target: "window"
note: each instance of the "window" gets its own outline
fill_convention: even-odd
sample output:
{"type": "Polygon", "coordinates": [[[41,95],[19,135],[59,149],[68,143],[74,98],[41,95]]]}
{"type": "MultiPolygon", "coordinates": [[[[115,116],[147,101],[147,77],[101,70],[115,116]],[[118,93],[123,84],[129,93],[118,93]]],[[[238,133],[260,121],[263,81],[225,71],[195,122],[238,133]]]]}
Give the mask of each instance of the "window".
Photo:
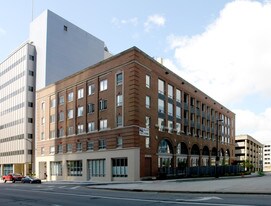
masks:
{"type": "Polygon", "coordinates": [[[123,100],[122,95],[117,95],[117,106],[122,106],[123,102],[123,100]]]}
{"type": "Polygon", "coordinates": [[[33,55],[29,55],[29,60],[34,61],[35,59],[33,55]]]}
{"type": "Polygon", "coordinates": [[[50,104],[50,105],[52,108],[56,106],[56,100],[55,99],[51,99],[50,104]]]}
{"type": "Polygon", "coordinates": [[[150,148],[150,137],[146,137],[145,140],[145,146],[146,148],[150,148]]]}
{"type": "Polygon", "coordinates": [[[77,127],[77,134],[82,134],[84,131],[84,126],[83,128],[84,125],[83,124],[79,124],[77,127]]]}
{"type": "Polygon", "coordinates": [[[117,148],[122,148],[123,144],[123,138],[121,137],[117,137],[117,148]]]}
{"type": "Polygon", "coordinates": [[[74,134],[74,131],[73,126],[69,126],[68,129],[68,134],[69,136],[74,134]]]}
{"type": "Polygon", "coordinates": [[[81,107],[78,107],[77,114],[78,118],[79,117],[83,116],[83,106],[79,106],[81,107]]]}
{"type": "Polygon", "coordinates": [[[81,152],[82,150],[82,143],[81,142],[77,142],[76,145],[76,150],[77,152],[81,152]]]}
{"type": "Polygon", "coordinates": [[[88,125],[88,132],[91,132],[95,130],[95,123],[93,122],[89,122],[88,125]]]}
{"type": "Polygon", "coordinates": [[[60,96],[59,99],[59,103],[60,105],[64,104],[64,96],[60,96]]]}
{"type": "Polygon", "coordinates": [[[88,86],[88,95],[93,95],[95,90],[95,86],[96,85],[92,84],[88,86]]]}
{"type": "Polygon", "coordinates": [[[107,128],[107,119],[103,120],[100,120],[100,130],[108,129],[107,128]]]}
{"type": "Polygon", "coordinates": [[[99,150],[102,149],[106,149],[106,143],[105,139],[101,139],[97,142],[99,143],[99,148],[98,146],[99,150]]]}
{"type": "Polygon", "coordinates": [[[100,100],[99,104],[100,110],[104,110],[107,109],[107,100],[100,100]]]}
{"type": "Polygon", "coordinates": [[[119,127],[123,126],[122,117],[123,116],[119,115],[117,117],[117,127],[119,127]]]}
{"type": "Polygon", "coordinates": [[[164,94],[165,90],[164,92],[164,86],[165,88],[164,84],[165,85],[164,81],[163,81],[159,79],[158,80],[158,93],[163,94],[164,94]]]}
{"type": "Polygon", "coordinates": [[[107,80],[104,80],[100,81],[100,91],[108,90],[107,89],[107,80]]]}
{"type": "Polygon", "coordinates": [[[41,132],[41,136],[40,140],[45,140],[45,136],[44,132],[41,132]]]}
{"type": "Polygon", "coordinates": [[[67,161],[67,175],[70,176],[82,176],[82,160],[77,160],[79,161],[67,161]]]}
{"type": "Polygon", "coordinates": [[[150,103],[151,99],[150,101],[150,96],[146,96],[146,108],[148,108],[149,110],[150,106],[151,102],[150,103]]]}
{"type": "Polygon", "coordinates": [[[51,175],[56,176],[62,176],[62,162],[50,162],[50,171],[51,175]]]}
{"type": "Polygon", "coordinates": [[[176,100],[177,102],[181,102],[181,91],[177,89],[176,90],[176,100]]]}
{"type": "Polygon", "coordinates": [[[33,102],[28,102],[28,107],[33,107],[34,106],[33,102]]]}
{"type": "Polygon", "coordinates": [[[57,147],[57,153],[63,153],[63,148],[62,144],[59,144],[57,147]]]}
{"type": "Polygon", "coordinates": [[[87,107],[88,109],[87,110],[88,114],[90,114],[94,112],[94,104],[93,103],[89,103],[87,107]]]}
{"type": "Polygon", "coordinates": [[[77,96],[78,94],[78,99],[80,99],[84,97],[84,89],[82,88],[80,89],[78,89],[78,93],[77,96]]]}
{"type": "Polygon", "coordinates": [[[173,86],[168,84],[168,97],[172,99],[173,97],[173,86]]]}
{"type": "Polygon", "coordinates": [[[45,153],[45,148],[43,147],[41,147],[41,155],[44,155],[45,153]]]}
{"type": "Polygon", "coordinates": [[[146,75],[146,87],[149,88],[150,88],[150,76],[148,75],[146,75]]]}
{"type": "Polygon", "coordinates": [[[45,118],[43,116],[41,119],[41,123],[42,125],[45,124],[45,118]]]}
{"type": "Polygon", "coordinates": [[[168,104],[168,114],[169,116],[173,116],[173,104],[169,103],[168,104]]]}
{"type": "Polygon", "coordinates": [[[63,28],[65,32],[66,30],[67,32],[68,28],[65,24],[63,28]]]}
{"type": "Polygon", "coordinates": [[[28,118],[28,123],[33,123],[33,118],[28,118]]]}
{"type": "Polygon", "coordinates": [[[68,119],[72,119],[73,117],[73,109],[69,109],[67,113],[69,114],[67,114],[68,118],[68,119]]]}
{"type": "Polygon", "coordinates": [[[64,121],[64,112],[61,111],[59,114],[59,121],[64,121]]]}
{"type": "Polygon", "coordinates": [[[115,177],[128,177],[128,163],[127,158],[115,158],[113,159],[112,160],[112,176],[115,177]]]}
{"type": "Polygon", "coordinates": [[[64,129],[62,128],[61,127],[58,131],[58,137],[63,137],[64,135],[64,129]]]}
{"type": "Polygon", "coordinates": [[[29,76],[34,76],[34,71],[29,70],[28,72],[29,76]]]}
{"type": "Polygon", "coordinates": [[[181,117],[181,108],[178,106],[176,106],[176,117],[180,119],[181,117]]]}
{"type": "Polygon", "coordinates": [[[171,133],[173,132],[173,121],[168,120],[168,132],[171,133]]]}
{"type": "Polygon", "coordinates": [[[72,144],[67,144],[66,147],[66,152],[71,153],[72,151],[72,144]]]}
{"type": "Polygon", "coordinates": [[[75,93],[72,92],[68,93],[68,102],[74,101],[73,100],[73,98],[74,94],[75,93]]]}
{"type": "Polygon", "coordinates": [[[87,150],[89,151],[93,151],[94,149],[94,145],[93,141],[88,141],[87,144],[87,150]]]}
{"type": "Polygon", "coordinates": [[[28,91],[33,92],[34,91],[34,87],[30,86],[28,86],[28,91]]]}
{"type": "Polygon", "coordinates": [[[54,115],[50,115],[50,123],[55,123],[55,115],[53,114],[54,115]]]}
{"type": "Polygon", "coordinates": [[[180,134],[181,130],[181,124],[180,123],[176,123],[176,130],[177,134],[180,134]]]}
{"type": "Polygon", "coordinates": [[[117,85],[121,85],[123,81],[123,74],[121,73],[117,74],[116,77],[117,85]]]}
{"type": "Polygon", "coordinates": [[[160,113],[164,113],[165,112],[164,109],[164,100],[158,99],[158,112],[160,113]]]}
{"type": "Polygon", "coordinates": [[[105,159],[98,159],[94,160],[90,160],[89,163],[90,173],[91,173],[90,175],[94,177],[104,177],[105,175],[105,159]]]}
{"type": "MultiPolygon", "coordinates": [[[[44,111],[45,111],[45,102],[42,102],[41,105],[41,110],[44,111]]],[[[33,106],[32,105],[32,107],[33,107],[33,106]]]]}
{"type": "Polygon", "coordinates": [[[50,139],[54,139],[55,137],[55,130],[51,130],[49,136],[50,139]]]}
{"type": "Polygon", "coordinates": [[[165,120],[161,118],[158,118],[158,121],[159,131],[164,131],[165,124],[165,120]]]}
{"type": "Polygon", "coordinates": [[[50,146],[50,154],[55,154],[55,147],[54,146],[50,146]]]}
{"type": "Polygon", "coordinates": [[[146,116],[145,119],[146,128],[150,128],[150,117],[146,116]]]}

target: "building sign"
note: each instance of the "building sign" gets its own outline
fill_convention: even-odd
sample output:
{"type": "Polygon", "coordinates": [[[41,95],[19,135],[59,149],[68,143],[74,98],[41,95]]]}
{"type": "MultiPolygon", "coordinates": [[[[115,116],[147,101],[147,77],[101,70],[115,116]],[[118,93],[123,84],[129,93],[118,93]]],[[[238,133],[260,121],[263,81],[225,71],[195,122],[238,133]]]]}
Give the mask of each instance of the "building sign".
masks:
{"type": "Polygon", "coordinates": [[[147,128],[139,127],[139,135],[142,136],[149,136],[149,128],[147,128]]]}

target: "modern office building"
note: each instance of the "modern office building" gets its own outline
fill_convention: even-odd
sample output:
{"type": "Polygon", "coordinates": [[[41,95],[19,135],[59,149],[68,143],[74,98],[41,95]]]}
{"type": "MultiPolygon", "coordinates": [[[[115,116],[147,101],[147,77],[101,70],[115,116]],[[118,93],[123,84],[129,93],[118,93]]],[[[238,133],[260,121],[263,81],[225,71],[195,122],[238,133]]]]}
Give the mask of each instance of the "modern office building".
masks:
{"type": "Polygon", "coordinates": [[[57,82],[37,91],[36,101],[37,105],[36,132],[36,174],[42,179],[46,173],[48,180],[108,181],[139,180],[148,177],[157,177],[162,169],[173,169],[184,163],[189,167],[206,166],[215,165],[216,154],[219,150],[220,164],[230,164],[235,158],[234,148],[235,144],[235,114],[213,99],[180,77],[137,48],[133,47],[98,63],[57,82]]]}
{"type": "Polygon", "coordinates": [[[263,155],[263,171],[270,172],[271,170],[271,144],[266,144],[265,146],[264,144],[263,155]]]}
{"type": "Polygon", "coordinates": [[[36,55],[34,46],[28,43],[25,43],[0,64],[0,170],[0,174],[6,174],[10,172],[17,171],[22,173],[31,170],[32,166],[32,143],[34,132],[34,118],[35,112],[34,108],[35,102],[35,59],[36,55]]]}
{"type": "Polygon", "coordinates": [[[252,137],[246,134],[247,135],[239,135],[235,137],[235,152],[236,160],[238,164],[241,164],[247,161],[248,161],[248,163],[252,165],[252,171],[262,171],[263,167],[263,144],[262,144],[258,141],[252,137]]]}
{"type": "Polygon", "coordinates": [[[0,175],[15,172],[25,174],[33,172],[33,167],[35,152],[34,148],[35,132],[35,93],[36,89],[40,89],[52,83],[98,62],[110,56],[105,46],[104,42],[95,37],[66,20],[50,11],[46,10],[30,24],[30,33],[28,41],[18,48],[0,64],[0,175]]]}

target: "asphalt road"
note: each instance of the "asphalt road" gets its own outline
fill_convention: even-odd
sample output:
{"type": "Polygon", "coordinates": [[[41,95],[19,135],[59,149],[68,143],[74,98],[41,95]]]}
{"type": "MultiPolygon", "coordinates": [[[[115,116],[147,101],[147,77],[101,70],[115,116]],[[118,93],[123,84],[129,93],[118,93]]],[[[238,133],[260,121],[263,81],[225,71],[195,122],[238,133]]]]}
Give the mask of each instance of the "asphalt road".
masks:
{"type": "Polygon", "coordinates": [[[271,195],[258,195],[226,194],[213,194],[165,193],[153,192],[117,191],[96,189],[92,189],[83,185],[67,185],[55,184],[57,185],[49,184],[51,185],[44,184],[38,185],[15,183],[6,183],[8,184],[0,183],[0,205],[3,206],[89,206],[93,205],[98,206],[108,205],[113,206],[123,206],[127,205],[131,206],[156,205],[160,206],[169,205],[190,205],[225,206],[237,206],[270,205],[271,199],[271,195]]]}

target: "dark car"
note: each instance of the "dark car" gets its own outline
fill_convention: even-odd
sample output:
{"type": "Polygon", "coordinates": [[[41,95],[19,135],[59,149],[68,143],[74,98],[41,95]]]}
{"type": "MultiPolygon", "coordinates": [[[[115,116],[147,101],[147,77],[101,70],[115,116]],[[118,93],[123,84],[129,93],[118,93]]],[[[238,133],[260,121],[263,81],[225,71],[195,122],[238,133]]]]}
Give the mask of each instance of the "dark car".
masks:
{"type": "Polygon", "coordinates": [[[26,176],[22,178],[21,182],[24,183],[28,183],[33,184],[31,183],[36,183],[40,184],[41,182],[41,180],[37,178],[29,176],[26,176]]]}

